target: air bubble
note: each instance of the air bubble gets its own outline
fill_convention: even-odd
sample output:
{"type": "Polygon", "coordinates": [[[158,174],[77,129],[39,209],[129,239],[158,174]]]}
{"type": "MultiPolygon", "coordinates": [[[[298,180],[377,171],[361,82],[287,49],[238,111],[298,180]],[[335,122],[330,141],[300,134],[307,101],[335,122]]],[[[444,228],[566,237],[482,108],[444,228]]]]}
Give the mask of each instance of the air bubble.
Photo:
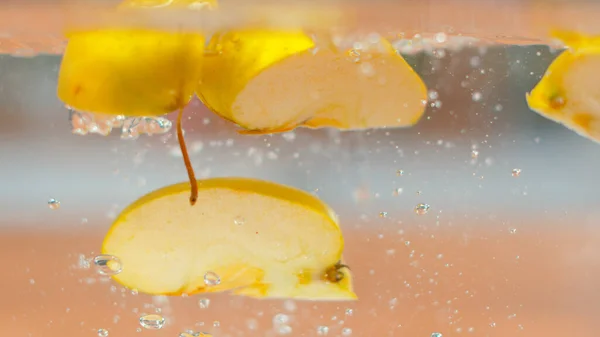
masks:
{"type": "Polygon", "coordinates": [[[321,336],[323,336],[328,335],[329,329],[327,326],[318,326],[317,329],[317,334],[321,336]]]}
{"type": "Polygon", "coordinates": [[[472,99],[474,102],[478,102],[482,99],[482,95],[481,93],[476,91],[472,93],[472,99]]]}
{"type": "Polygon", "coordinates": [[[239,226],[244,224],[245,223],[245,219],[241,217],[237,216],[239,217],[235,217],[233,223],[234,221],[234,224],[239,226]]]}
{"type": "Polygon", "coordinates": [[[430,208],[429,204],[421,203],[417,205],[414,210],[417,215],[422,215],[427,214],[430,208]]]}
{"type": "Polygon", "coordinates": [[[48,200],[48,207],[53,210],[59,209],[60,207],[60,201],[56,199],[52,198],[48,200]]]}
{"type": "Polygon", "coordinates": [[[94,264],[96,265],[98,274],[103,275],[107,275],[109,276],[119,274],[122,270],[122,264],[119,258],[115,256],[109,255],[99,255],[94,258],[94,264]]]}
{"type": "Polygon", "coordinates": [[[100,337],[105,337],[109,336],[109,331],[105,329],[98,329],[97,334],[100,337]]]}
{"type": "Polygon", "coordinates": [[[165,323],[165,319],[163,316],[156,314],[150,314],[148,315],[143,315],[145,316],[140,317],[139,321],[141,326],[146,329],[151,330],[157,330],[162,329],[165,323]]]}
{"type": "Polygon", "coordinates": [[[352,335],[352,329],[350,328],[345,328],[343,329],[342,330],[342,336],[348,336],[352,335]]]}
{"type": "Polygon", "coordinates": [[[432,333],[430,337],[443,337],[443,336],[442,334],[438,332],[433,332],[435,333],[432,333]]]}
{"type": "Polygon", "coordinates": [[[521,173],[521,169],[515,168],[512,171],[512,176],[515,177],[519,177],[521,173]]]}
{"type": "Polygon", "coordinates": [[[204,278],[204,283],[208,286],[215,286],[220,284],[221,282],[219,275],[211,271],[209,271],[205,273],[204,278]]]}
{"type": "Polygon", "coordinates": [[[397,170],[396,173],[397,176],[402,176],[404,175],[404,171],[402,170],[397,170]]]}
{"type": "Polygon", "coordinates": [[[200,300],[199,298],[198,304],[201,309],[207,309],[209,307],[210,303],[210,299],[206,298],[201,298],[200,300]]]}

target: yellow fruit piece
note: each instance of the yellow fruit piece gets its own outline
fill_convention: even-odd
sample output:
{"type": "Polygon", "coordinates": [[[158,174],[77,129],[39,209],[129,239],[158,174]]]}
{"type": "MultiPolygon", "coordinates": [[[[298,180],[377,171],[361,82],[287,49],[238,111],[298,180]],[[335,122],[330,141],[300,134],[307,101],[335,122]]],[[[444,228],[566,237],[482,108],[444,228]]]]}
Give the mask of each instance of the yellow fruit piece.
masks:
{"type": "Polygon", "coordinates": [[[342,258],[344,240],[335,215],[326,205],[310,194],[288,187],[264,181],[242,178],[217,178],[198,181],[199,191],[196,205],[192,207],[187,203],[189,184],[183,183],[169,186],[150,193],[129,206],[118,216],[105,238],[101,253],[117,256],[122,263],[122,272],[112,277],[124,286],[149,294],[174,295],[229,291],[234,294],[262,298],[292,298],[318,300],[355,300],[349,269],[336,265],[342,258]],[[331,279],[339,272],[339,279],[331,279]]]}
{"type": "Polygon", "coordinates": [[[572,32],[554,32],[553,36],[563,41],[569,48],[558,56],[549,67],[543,77],[531,92],[527,94],[526,98],[530,108],[545,117],[561,124],[583,136],[600,142],[600,88],[595,84],[600,76],[600,36],[587,36],[572,32]]]}
{"type": "MultiPolygon", "coordinates": [[[[74,31],[67,33],[69,41],[62,60],[58,83],[58,96],[65,103],[75,109],[89,112],[133,116],[151,116],[162,115],[181,108],[187,104],[193,95],[200,73],[205,40],[202,34],[193,32],[160,30],[147,28],[124,28],[118,27],[96,30],[74,31]]],[[[136,0],[126,0],[119,8],[123,13],[142,8],[181,8],[200,1],[136,0]]],[[[202,3],[214,4],[213,0],[202,3]]]]}
{"type": "Polygon", "coordinates": [[[246,133],[282,132],[301,126],[316,128],[323,127],[333,127],[341,129],[356,129],[409,126],[415,124],[423,114],[426,97],[426,87],[419,77],[387,41],[379,41],[378,47],[367,51],[355,50],[341,51],[334,47],[318,48],[310,37],[301,31],[282,31],[251,29],[216,34],[207,47],[200,84],[196,92],[202,101],[214,112],[246,129],[246,133]]]}

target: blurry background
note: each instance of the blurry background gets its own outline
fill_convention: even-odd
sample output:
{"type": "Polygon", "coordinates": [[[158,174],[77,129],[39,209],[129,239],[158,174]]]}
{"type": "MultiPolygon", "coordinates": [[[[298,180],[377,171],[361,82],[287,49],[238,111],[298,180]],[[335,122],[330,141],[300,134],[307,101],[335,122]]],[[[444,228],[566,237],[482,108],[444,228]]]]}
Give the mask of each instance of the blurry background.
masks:
{"type": "Polygon", "coordinates": [[[457,52],[442,49],[408,58],[430,89],[429,108],[425,117],[412,129],[341,133],[333,130],[303,130],[271,136],[239,136],[232,125],[211,114],[196,100],[188,107],[185,128],[194,166],[199,177],[236,175],[265,178],[313,192],[331,205],[340,215],[347,242],[345,255],[354,272],[358,303],[320,303],[281,301],[260,301],[221,295],[209,295],[210,305],[198,305],[202,297],[164,299],[134,294],[99,276],[86,262],[98,249],[112,218],[126,205],[151,190],[187,179],[174,132],[158,136],[143,136],[134,141],[121,140],[117,131],[108,137],[71,135],[67,112],[55,95],[59,56],[16,58],[0,55],[0,254],[4,271],[0,293],[0,336],[98,336],[98,329],[106,329],[109,336],[175,336],[187,329],[210,332],[217,336],[432,336],[436,331],[446,336],[591,336],[600,325],[596,317],[600,314],[600,202],[598,173],[600,146],[528,110],[524,98],[557,54],[542,46],[473,48],[457,52]],[[168,322],[159,332],[142,329],[137,321],[141,314],[160,312],[168,322]],[[414,209],[419,202],[431,205],[428,214],[418,215],[414,209]],[[51,197],[61,202],[59,207],[48,207],[51,197]]]}

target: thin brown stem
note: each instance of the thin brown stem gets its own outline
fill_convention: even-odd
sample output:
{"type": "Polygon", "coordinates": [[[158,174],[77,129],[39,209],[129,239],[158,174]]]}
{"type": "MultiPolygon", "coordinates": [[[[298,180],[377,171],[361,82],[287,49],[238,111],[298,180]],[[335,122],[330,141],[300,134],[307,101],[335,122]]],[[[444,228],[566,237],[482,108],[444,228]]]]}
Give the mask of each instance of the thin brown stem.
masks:
{"type": "Polygon", "coordinates": [[[188,175],[190,182],[191,188],[191,192],[189,200],[192,206],[196,203],[198,195],[198,188],[197,181],[195,175],[189,156],[183,134],[182,124],[183,108],[180,108],[178,114],[176,126],[177,132],[178,140],[183,157],[184,162],[188,175]]]}

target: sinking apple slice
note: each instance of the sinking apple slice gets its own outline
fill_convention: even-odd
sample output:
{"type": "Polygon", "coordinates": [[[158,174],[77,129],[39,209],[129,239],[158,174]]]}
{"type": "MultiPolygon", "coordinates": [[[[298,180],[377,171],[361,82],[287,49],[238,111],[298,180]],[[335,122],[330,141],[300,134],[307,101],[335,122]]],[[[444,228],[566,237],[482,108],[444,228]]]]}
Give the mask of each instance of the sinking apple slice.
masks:
{"type": "Polygon", "coordinates": [[[118,216],[105,238],[101,253],[117,256],[122,263],[122,272],[114,276],[115,280],[125,286],[145,293],[159,295],[174,295],[229,291],[233,294],[261,298],[291,298],[317,300],[351,300],[357,298],[352,288],[350,271],[341,263],[344,240],[335,215],[326,205],[310,194],[288,187],[264,181],[242,178],[217,178],[198,181],[199,189],[197,204],[191,208],[186,201],[190,185],[183,183],[169,186],[150,193],[129,206],[118,216]]]}
{"type": "Polygon", "coordinates": [[[426,88],[422,80],[386,40],[372,41],[358,49],[340,50],[331,43],[317,48],[314,41],[302,31],[253,30],[227,32],[213,36],[207,48],[197,94],[209,109],[244,128],[246,133],[262,133],[286,131],[301,126],[316,128],[323,127],[333,127],[341,129],[357,129],[411,126],[419,120],[425,111],[426,88]]]}

